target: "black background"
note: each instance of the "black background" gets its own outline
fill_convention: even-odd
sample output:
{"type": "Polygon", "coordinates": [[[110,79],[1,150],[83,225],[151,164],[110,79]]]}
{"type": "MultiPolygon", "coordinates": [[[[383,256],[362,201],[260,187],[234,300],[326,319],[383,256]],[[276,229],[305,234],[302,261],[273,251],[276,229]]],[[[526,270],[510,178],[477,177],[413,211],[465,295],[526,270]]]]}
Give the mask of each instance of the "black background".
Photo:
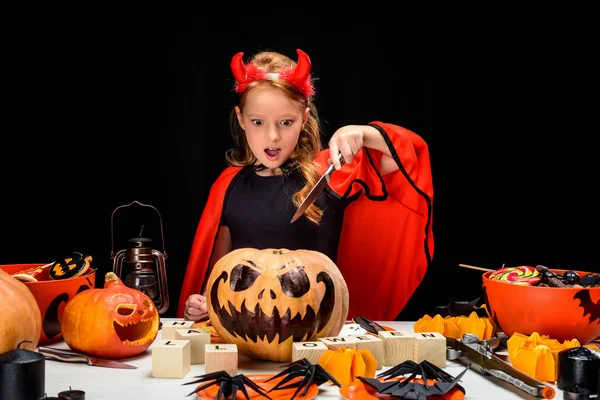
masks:
{"type": "Polygon", "coordinates": [[[421,135],[429,144],[434,182],[434,261],[423,283],[400,317],[413,320],[452,299],[468,301],[480,296],[481,272],[458,267],[459,263],[494,269],[503,266],[543,264],[553,268],[599,271],[594,255],[596,233],[595,150],[596,125],[585,125],[583,118],[597,113],[595,51],[584,23],[568,30],[552,20],[531,25],[528,18],[511,17],[492,22],[482,15],[477,21],[425,18],[417,24],[409,13],[400,15],[380,10],[342,17],[313,12],[280,13],[273,10],[237,13],[234,6],[226,12],[208,13],[174,24],[140,18],[35,18],[16,25],[5,42],[3,62],[5,69],[4,118],[1,165],[2,244],[0,264],[51,262],[78,250],[93,256],[100,286],[104,273],[112,269],[111,251],[123,249],[141,230],[155,241],[155,248],[165,251],[171,304],[166,316],[174,316],[194,233],[212,182],[225,166],[224,153],[232,144],[228,128],[228,115],[234,100],[229,62],[235,53],[271,49],[296,58],[297,47],[311,56],[317,92],[316,103],[328,138],[340,126],[378,120],[401,125],[421,135]],[[161,249],[158,215],[148,208],[127,207],[112,215],[115,208],[135,200],[154,206],[162,215],[165,249],[161,249]]]}

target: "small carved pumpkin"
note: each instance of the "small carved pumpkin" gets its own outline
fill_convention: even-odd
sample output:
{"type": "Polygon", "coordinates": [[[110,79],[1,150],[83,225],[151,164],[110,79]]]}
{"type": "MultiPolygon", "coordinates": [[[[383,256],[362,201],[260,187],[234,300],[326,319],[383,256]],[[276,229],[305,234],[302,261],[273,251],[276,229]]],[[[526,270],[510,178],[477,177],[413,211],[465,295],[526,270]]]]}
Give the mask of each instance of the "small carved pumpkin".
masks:
{"type": "Polygon", "coordinates": [[[74,350],[91,355],[112,359],[130,357],[144,352],[153,342],[157,336],[160,317],[152,300],[141,291],[125,286],[119,277],[112,272],[108,272],[105,277],[104,288],[90,289],[82,292],[73,297],[67,304],[63,312],[62,323],[63,336],[68,345],[74,350]]]}
{"type": "Polygon", "coordinates": [[[17,279],[12,277],[0,268],[0,354],[20,348],[26,350],[34,350],[37,346],[40,338],[41,330],[41,316],[39,307],[33,295],[26,285],[17,279]],[[22,341],[27,341],[19,346],[22,341]]]}
{"type": "Polygon", "coordinates": [[[207,304],[210,321],[225,342],[236,344],[240,352],[252,358],[280,362],[290,362],[292,355],[292,342],[311,341],[321,337],[337,336],[341,330],[348,314],[348,291],[346,283],[338,268],[329,257],[319,252],[307,250],[265,249],[242,248],[233,251],[221,258],[214,266],[207,282],[207,304]]]}

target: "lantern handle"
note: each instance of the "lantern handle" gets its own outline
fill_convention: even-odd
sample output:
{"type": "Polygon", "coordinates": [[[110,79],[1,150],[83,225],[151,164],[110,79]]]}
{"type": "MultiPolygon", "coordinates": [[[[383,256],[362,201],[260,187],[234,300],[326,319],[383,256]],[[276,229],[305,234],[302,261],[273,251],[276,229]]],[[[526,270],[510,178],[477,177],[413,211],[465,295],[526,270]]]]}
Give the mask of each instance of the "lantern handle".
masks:
{"type": "Polygon", "coordinates": [[[168,257],[164,244],[164,235],[163,230],[162,217],[159,211],[153,206],[148,204],[144,204],[136,200],[135,200],[127,204],[121,205],[114,209],[111,216],[111,259],[114,259],[115,255],[114,248],[114,234],[113,229],[114,225],[114,221],[113,221],[116,211],[122,208],[128,207],[134,204],[137,204],[141,206],[151,208],[155,210],[159,217],[161,235],[161,239],[163,254],[165,261],[168,257]]]}

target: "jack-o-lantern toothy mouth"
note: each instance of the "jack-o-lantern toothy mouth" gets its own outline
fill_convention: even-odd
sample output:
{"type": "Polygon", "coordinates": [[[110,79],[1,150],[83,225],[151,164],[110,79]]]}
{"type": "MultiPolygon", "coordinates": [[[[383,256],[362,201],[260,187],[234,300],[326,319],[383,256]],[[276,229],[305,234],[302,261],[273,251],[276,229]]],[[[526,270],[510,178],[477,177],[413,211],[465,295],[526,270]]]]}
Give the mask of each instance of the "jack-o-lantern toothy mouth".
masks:
{"type": "MultiPolygon", "coordinates": [[[[132,322],[126,321],[123,324],[117,321],[113,321],[113,327],[117,336],[124,344],[133,345],[139,345],[144,344],[148,341],[147,337],[151,330],[153,325],[153,320],[151,319],[143,319],[136,322],[130,321],[132,322]]],[[[116,310],[118,315],[123,316],[128,316],[135,313],[137,307],[134,305],[119,305],[116,310]]],[[[143,311],[137,310],[138,314],[143,315],[143,311]]]]}
{"type": "Polygon", "coordinates": [[[325,283],[325,292],[317,313],[310,305],[306,305],[306,311],[303,317],[299,314],[292,316],[289,308],[282,313],[276,307],[271,315],[264,313],[258,302],[252,311],[245,307],[246,301],[243,301],[239,312],[229,300],[227,306],[219,304],[218,293],[220,282],[226,282],[228,277],[227,272],[223,272],[215,281],[210,292],[212,306],[217,315],[222,326],[229,332],[234,335],[242,338],[246,337],[255,342],[259,339],[272,342],[278,334],[278,343],[283,343],[292,336],[294,342],[308,340],[315,334],[322,330],[328,323],[335,306],[335,286],[331,277],[326,273],[320,272],[317,277],[317,282],[325,283]]]}

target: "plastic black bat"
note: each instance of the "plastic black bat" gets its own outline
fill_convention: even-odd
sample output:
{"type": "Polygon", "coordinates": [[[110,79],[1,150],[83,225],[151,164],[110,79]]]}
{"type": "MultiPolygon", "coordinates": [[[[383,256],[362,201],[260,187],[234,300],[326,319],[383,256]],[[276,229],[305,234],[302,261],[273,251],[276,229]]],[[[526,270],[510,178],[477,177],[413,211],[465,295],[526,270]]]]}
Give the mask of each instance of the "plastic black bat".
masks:
{"type": "Polygon", "coordinates": [[[312,364],[308,359],[304,358],[304,359],[283,365],[283,367],[289,367],[264,382],[286,375],[286,376],[271,389],[268,391],[287,389],[297,387],[297,388],[290,400],[293,400],[303,387],[304,389],[302,396],[307,394],[308,390],[313,383],[319,386],[328,381],[333,382],[336,386],[341,387],[341,384],[322,367],[317,364],[312,364]],[[285,384],[298,377],[302,377],[302,379],[286,385],[285,384]]]}
{"type": "Polygon", "coordinates": [[[479,297],[469,302],[461,301],[455,301],[450,298],[449,301],[450,301],[449,305],[443,306],[439,306],[435,307],[432,313],[433,316],[439,314],[443,317],[449,316],[451,317],[468,316],[474,311],[478,317],[488,317],[487,309],[476,306],[480,299],[479,297]]]}
{"type": "Polygon", "coordinates": [[[246,399],[251,399],[245,386],[247,385],[253,389],[256,393],[271,400],[266,391],[251,380],[242,374],[232,377],[225,371],[218,371],[216,372],[198,376],[196,380],[181,384],[183,385],[194,384],[209,381],[208,383],[199,386],[192,392],[186,395],[186,397],[199,392],[208,387],[215,385],[220,386],[215,400],[226,400],[230,395],[232,400],[236,400],[237,396],[237,391],[241,390],[246,399]]]}
{"type": "Polygon", "coordinates": [[[574,295],[574,299],[578,299],[580,302],[579,307],[582,307],[584,311],[584,317],[589,313],[589,319],[590,323],[594,322],[596,319],[600,319],[600,299],[598,302],[594,303],[590,295],[589,290],[580,290],[574,295]]]}
{"type": "Polygon", "coordinates": [[[581,286],[586,287],[592,287],[599,286],[600,284],[600,274],[591,274],[591,273],[582,277],[580,281],[581,286]]]}
{"type": "Polygon", "coordinates": [[[384,394],[405,399],[425,400],[430,396],[439,396],[447,393],[454,388],[466,393],[464,388],[458,384],[459,381],[469,368],[468,366],[465,370],[455,378],[435,365],[425,361],[418,364],[413,361],[408,360],[376,376],[383,379],[358,377],[361,381],[377,390],[379,394],[384,394]],[[406,375],[410,375],[403,380],[388,380],[392,378],[406,375]],[[417,380],[420,376],[421,380],[417,380]]]}

